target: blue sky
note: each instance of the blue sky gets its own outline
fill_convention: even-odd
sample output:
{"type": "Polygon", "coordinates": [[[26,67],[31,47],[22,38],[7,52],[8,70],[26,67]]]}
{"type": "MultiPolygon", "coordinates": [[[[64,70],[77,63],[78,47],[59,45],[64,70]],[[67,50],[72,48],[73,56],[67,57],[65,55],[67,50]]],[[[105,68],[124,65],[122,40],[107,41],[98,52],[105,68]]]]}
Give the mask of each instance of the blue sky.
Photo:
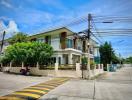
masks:
{"type": "MultiPolygon", "coordinates": [[[[17,25],[19,30],[26,33],[32,34],[37,33],[40,31],[46,30],[48,28],[52,28],[50,27],[61,25],[59,24],[69,22],[72,20],[76,18],[79,18],[88,14],[89,13],[91,13],[98,16],[102,15],[119,16],[132,16],[132,11],[131,13],[132,5],[132,1],[130,0],[0,0],[0,20],[4,21],[4,22],[7,26],[10,20],[14,21],[17,25]]],[[[112,37],[110,38],[106,37],[104,38],[103,36],[103,40],[107,40],[111,41],[115,50],[115,51],[119,52],[124,56],[132,55],[132,49],[131,45],[132,45],[131,39],[132,39],[131,37],[112,37]],[[117,44],[119,40],[124,40],[124,42],[117,44]]],[[[118,23],[120,24],[114,24],[114,23],[110,25],[101,25],[97,24],[98,29],[103,28],[110,28],[108,27],[115,28],[132,28],[132,25],[130,24],[124,24],[118,23]]],[[[87,25],[84,25],[83,28],[87,27],[87,25]]],[[[77,31],[76,28],[74,28],[74,31],[77,31]]]]}

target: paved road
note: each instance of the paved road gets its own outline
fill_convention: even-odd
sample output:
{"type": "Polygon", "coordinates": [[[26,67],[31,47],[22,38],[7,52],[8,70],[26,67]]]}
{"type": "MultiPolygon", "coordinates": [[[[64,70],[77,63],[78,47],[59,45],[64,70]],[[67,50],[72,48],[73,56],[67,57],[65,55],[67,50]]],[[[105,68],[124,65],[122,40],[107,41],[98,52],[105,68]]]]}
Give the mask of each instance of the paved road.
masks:
{"type": "MultiPolygon", "coordinates": [[[[125,67],[121,69],[116,72],[112,72],[104,75],[95,80],[97,81],[91,80],[72,79],[69,81],[68,81],[54,89],[49,92],[40,98],[40,100],[93,100],[93,97],[95,98],[94,100],[132,100],[132,66],[130,67],[125,67]],[[95,83],[95,97],[94,94],[94,81],[95,83]]],[[[18,75],[6,74],[0,73],[0,96],[11,94],[15,91],[22,90],[23,93],[23,88],[27,88],[31,86],[39,84],[51,79],[53,78],[48,77],[38,77],[24,76],[18,75]]],[[[28,91],[33,92],[37,92],[39,91],[35,90],[28,89],[28,91]]],[[[25,95],[24,93],[23,95],[25,95]]]]}
{"type": "Polygon", "coordinates": [[[93,97],[95,98],[94,100],[132,100],[132,66],[130,67],[125,67],[121,69],[116,72],[113,72],[109,73],[102,77],[102,76],[95,81],[95,97],[94,94],[94,80],[85,80],[73,79],[70,81],[69,81],[62,85],[51,91],[47,94],[43,96],[40,100],[93,100],[93,97]]]}
{"type": "Polygon", "coordinates": [[[54,78],[54,79],[44,82],[43,82],[39,84],[28,87],[21,90],[16,91],[10,94],[3,96],[3,98],[5,98],[9,100],[11,100],[15,98],[15,100],[36,100],[42,96],[46,94],[53,89],[60,85],[69,80],[68,78],[54,78]]]}
{"type": "Polygon", "coordinates": [[[46,81],[51,79],[53,78],[47,77],[40,77],[26,76],[19,75],[7,74],[0,72],[0,96],[6,95],[12,93],[12,92],[20,90],[24,88],[38,84],[46,81]]]}

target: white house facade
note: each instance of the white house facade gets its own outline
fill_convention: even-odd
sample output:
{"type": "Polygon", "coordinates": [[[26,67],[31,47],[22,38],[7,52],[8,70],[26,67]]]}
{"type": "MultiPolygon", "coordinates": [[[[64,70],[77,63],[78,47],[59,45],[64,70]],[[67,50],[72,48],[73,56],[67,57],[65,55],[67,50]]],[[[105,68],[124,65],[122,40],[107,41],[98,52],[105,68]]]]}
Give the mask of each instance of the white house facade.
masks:
{"type": "Polygon", "coordinates": [[[94,59],[95,56],[99,57],[99,51],[97,47],[97,42],[91,39],[90,38],[90,43],[88,44],[89,43],[85,40],[83,40],[78,36],[74,35],[74,34],[75,33],[70,30],[64,27],[62,28],[57,29],[50,31],[49,31],[42,33],[30,36],[29,39],[31,41],[36,41],[43,42],[49,44],[53,47],[54,51],[54,53],[52,57],[53,57],[55,62],[53,63],[58,63],[59,65],[63,64],[63,65],[67,64],[72,65],[72,64],[81,63],[81,57],[84,56],[88,57],[88,46],[90,46],[90,56],[91,60],[95,60],[94,59]]]}
{"type": "MultiPolygon", "coordinates": [[[[97,75],[101,73],[103,73],[103,68],[101,64],[99,64],[99,58],[100,58],[99,54],[99,50],[98,43],[95,41],[91,39],[90,38],[90,43],[85,39],[83,39],[79,36],[75,34],[70,30],[64,27],[62,28],[61,28],[45,32],[39,33],[41,34],[36,34],[28,37],[29,41],[36,41],[44,43],[46,43],[52,46],[54,50],[54,52],[51,59],[54,61],[53,64],[53,69],[41,69],[41,66],[37,63],[35,67],[30,67],[30,72],[31,74],[40,75],[52,76],[61,77],[83,77],[87,78],[90,76],[92,77],[97,75]],[[90,61],[94,61],[98,67],[94,67],[94,72],[91,68],[88,74],[88,72],[85,68],[82,72],[81,59],[83,56],[87,57],[90,55],[90,61]],[[63,67],[65,69],[62,69],[62,65],[63,67]],[[81,74],[84,73],[83,75],[81,74]],[[89,52],[90,54],[88,54],[89,52]],[[67,69],[68,68],[70,69],[67,69]]],[[[3,68],[3,71],[11,70],[9,71],[15,73],[20,73],[20,71],[22,67],[18,66],[13,66],[13,68],[11,62],[10,65],[3,68]]],[[[5,39],[3,49],[5,49],[9,44],[5,39]]],[[[44,66],[43,64],[42,68],[44,66]]],[[[51,65],[50,67],[52,67],[51,65]]]]}

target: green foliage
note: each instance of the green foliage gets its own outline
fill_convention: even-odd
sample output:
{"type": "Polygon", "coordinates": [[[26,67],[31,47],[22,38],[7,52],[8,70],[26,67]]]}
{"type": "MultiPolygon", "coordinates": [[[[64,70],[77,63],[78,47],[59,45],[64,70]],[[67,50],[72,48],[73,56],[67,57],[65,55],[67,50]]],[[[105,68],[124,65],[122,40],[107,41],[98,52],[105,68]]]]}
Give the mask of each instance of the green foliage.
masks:
{"type": "Polygon", "coordinates": [[[90,60],[90,68],[92,71],[95,67],[95,62],[92,60],[90,60]]]}
{"type": "Polygon", "coordinates": [[[129,57],[125,59],[124,58],[124,63],[131,64],[132,64],[132,57],[131,56],[129,57]]]}
{"type": "Polygon", "coordinates": [[[82,64],[87,64],[88,62],[88,58],[87,57],[83,57],[81,58],[82,64]]]}
{"type": "Polygon", "coordinates": [[[100,64],[100,57],[98,56],[99,57],[94,57],[95,64],[100,64]]]}
{"type": "Polygon", "coordinates": [[[100,53],[100,57],[101,63],[103,63],[106,67],[106,64],[110,64],[112,60],[113,63],[117,63],[118,59],[116,56],[114,51],[110,43],[106,42],[102,45],[101,45],[99,49],[100,53]]]}
{"type": "Polygon", "coordinates": [[[16,34],[7,41],[11,44],[13,44],[18,42],[22,43],[20,42],[27,42],[27,35],[21,32],[19,32],[16,34]]]}
{"type": "Polygon", "coordinates": [[[115,64],[120,63],[121,58],[118,57],[114,54],[112,57],[112,63],[115,64]]]}
{"type": "Polygon", "coordinates": [[[0,64],[1,62],[4,66],[5,65],[9,64],[10,61],[11,60],[6,57],[2,55],[0,55],[0,64]]]}
{"type": "Polygon", "coordinates": [[[43,63],[44,60],[50,57],[51,57],[51,56],[53,53],[53,48],[49,45],[44,43],[36,42],[24,42],[20,43],[16,43],[7,47],[7,49],[5,51],[4,58],[8,58],[9,61],[18,62],[24,62],[26,64],[36,64],[37,62],[42,63],[43,63]]]}

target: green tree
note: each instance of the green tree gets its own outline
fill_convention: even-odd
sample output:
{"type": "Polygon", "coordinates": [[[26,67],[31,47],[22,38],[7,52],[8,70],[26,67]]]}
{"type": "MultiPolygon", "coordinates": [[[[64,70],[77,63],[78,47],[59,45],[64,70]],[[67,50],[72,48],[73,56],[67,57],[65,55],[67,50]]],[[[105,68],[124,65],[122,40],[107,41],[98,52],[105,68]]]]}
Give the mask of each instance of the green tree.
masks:
{"type": "Polygon", "coordinates": [[[0,55],[0,64],[1,62],[4,66],[5,65],[9,64],[10,61],[11,60],[3,55],[0,55]]]}
{"type": "Polygon", "coordinates": [[[11,44],[13,44],[19,42],[19,43],[22,42],[27,42],[27,35],[21,32],[19,32],[16,34],[7,41],[11,44]]]}
{"type": "Polygon", "coordinates": [[[31,65],[36,64],[36,62],[43,63],[44,59],[50,58],[53,53],[53,48],[49,45],[44,43],[36,42],[24,42],[20,43],[16,43],[7,47],[7,49],[5,51],[4,58],[8,58],[8,61],[17,62],[22,62],[26,64],[31,65]]]}
{"type": "Polygon", "coordinates": [[[101,63],[103,63],[106,68],[107,64],[110,64],[112,62],[116,63],[118,59],[116,56],[114,51],[110,43],[106,42],[102,45],[101,45],[99,49],[100,53],[100,59],[101,63]]]}
{"type": "Polygon", "coordinates": [[[131,64],[132,64],[132,57],[131,56],[129,57],[125,59],[124,58],[124,63],[131,64]]]}

